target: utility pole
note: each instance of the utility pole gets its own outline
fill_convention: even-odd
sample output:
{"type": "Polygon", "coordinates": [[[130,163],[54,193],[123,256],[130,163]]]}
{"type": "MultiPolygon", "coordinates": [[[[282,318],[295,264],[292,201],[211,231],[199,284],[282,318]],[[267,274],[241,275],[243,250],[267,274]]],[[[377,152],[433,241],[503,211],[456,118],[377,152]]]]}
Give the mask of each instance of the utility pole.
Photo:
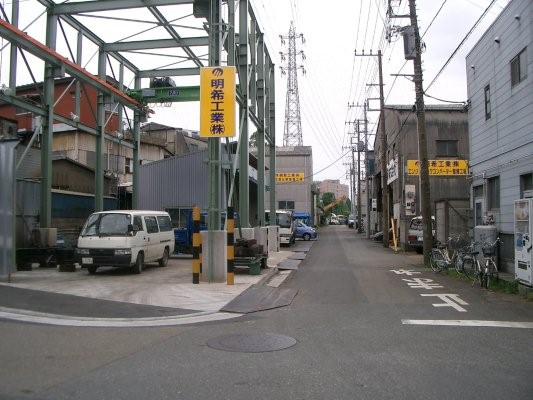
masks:
{"type": "Polygon", "coordinates": [[[382,216],[383,238],[383,247],[389,247],[389,212],[388,189],[387,180],[388,176],[387,169],[387,139],[385,127],[385,111],[383,83],[382,60],[382,55],[381,50],[378,50],[379,87],[380,99],[380,118],[381,152],[381,169],[382,203],[382,216]]]}
{"type": "Polygon", "coordinates": [[[364,112],[365,134],[365,173],[366,181],[365,179],[366,185],[366,213],[367,219],[366,234],[366,238],[369,239],[370,237],[370,213],[371,209],[370,198],[370,175],[369,170],[370,166],[368,158],[368,122],[367,115],[368,105],[366,100],[364,106],[364,112]]]}
{"type": "Polygon", "coordinates": [[[423,81],[423,76],[421,64],[421,46],[415,4],[415,0],[409,0],[409,4],[411,25],[414,29],[415,45],[415,56],[413,61],[416,102],[419,160],[420,165],[419,172],[420,185],[421,207],[421,212],[424,226],[423,233],[423,242],[424,264],[428,266],[432,245],[433,247],[433,231],[431,214],[430,195],[429,170],[429,165],[427,149],[427,140],[425,120],[423,81]]]}
{"type": "MultiPolygon", "coordinates": [[[[428,266],[433,242],[433,226],[432,222],[430,198],[429,166],[427,146],[427,138],[425,122],[425,114],[422,65],[421,58],[421,42],[417,20],[415,0],[409,0],[409,15],[395,15],[392,11],[391,0],[389,0],[388,11],[389,18],[409,18],[411,25],[404,28],[394,27],[392,31],[400,31],[404,37],[404,46],[405,58],[408,60],[413,60],[414,72],[415,94],[416,98],[415,103],[417,118],[418,148],[419,167],[420,205],[423,222],[423,242],[424,264],[428,266]],[[410,42],[410,36],[413,36],[414,42],[414,49],[410,42]]],[[[388,37],[390,41],[390,33],[388,37]]]]}
{"type": "MultiPolygon", "coordinates": [[[[383,240],[383,247],[389,247],[389,207],[387,181],[387,139],[385,127],[385,117],[384,113],[385,111],[383,83],[382,60],[382,53],[379,49],[377,55],[378,58],[380,105],[380,121],[379,123],[380,129],[381,165],[382,208],[382,218],[383,240]]],[[[355,53],[356,56],[374,56],[370,50],[370,54],[359,54],[355,53]]],[[[366,120],[366,112],[365,114],[365,122],[366,120]]]]}
{"type": "Polygon", "coordinates": [[[360,122],[358,119],[357,124],[357,229],[358,233],[362,233],[362,226],[361,205],[361,185],[360,162],[360,122]]]}

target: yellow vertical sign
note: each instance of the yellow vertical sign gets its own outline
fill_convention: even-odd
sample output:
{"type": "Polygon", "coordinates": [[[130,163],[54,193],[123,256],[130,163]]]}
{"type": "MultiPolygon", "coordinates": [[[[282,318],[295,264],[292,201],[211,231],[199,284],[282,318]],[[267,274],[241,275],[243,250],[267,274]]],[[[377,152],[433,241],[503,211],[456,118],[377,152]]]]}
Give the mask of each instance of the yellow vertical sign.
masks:
{"type": "Polygon", "coordinates": [[[202,67],[200,71],[200,136],[205,137],[235,137],[235,111],[236,89],[235,82],[236,70],[234,66],[224,67],[202,67]]]}

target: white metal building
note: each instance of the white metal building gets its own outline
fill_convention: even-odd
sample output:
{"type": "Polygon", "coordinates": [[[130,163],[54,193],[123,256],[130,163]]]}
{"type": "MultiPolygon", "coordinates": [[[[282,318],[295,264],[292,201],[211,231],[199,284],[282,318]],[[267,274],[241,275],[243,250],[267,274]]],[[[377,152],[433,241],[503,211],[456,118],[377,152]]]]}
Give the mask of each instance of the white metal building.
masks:
{"type": "Polygon", "coordinates": [[[533,4],[530,0],[512,0],[488,29],[466,57],[468,96],[470,104],[469,119],[471,188],[471,199],[475,226],[483,223],[485,217],[493,217],[499,235],[503,242],[500,255],[500,261],[506,270],[512,270],[514,266],[513,260],[514,200],[533,195],[533,4]]]}

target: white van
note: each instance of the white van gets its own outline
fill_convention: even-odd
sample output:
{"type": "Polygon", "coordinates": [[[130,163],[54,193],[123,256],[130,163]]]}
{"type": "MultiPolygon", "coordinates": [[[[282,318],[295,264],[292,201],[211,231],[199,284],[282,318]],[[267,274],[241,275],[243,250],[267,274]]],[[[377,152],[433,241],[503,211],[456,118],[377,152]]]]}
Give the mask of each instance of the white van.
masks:
{"type": "MultiPolygon", "coordinates": [[[[408,229],[407,240],[407,244],[418,253],[422,254],[423,250],[423,222],[421,216],[418,216],[411,219],[408,229]]],[[[435,219],[436,218],[432,217],[432,230],[433,238],[435,241],[435,219]]]]}
{"type": "MultiPolygon", "coordinates": [[[[291,210],[276,210],[276,220],[275,225],[280,226],[279,227],[280,244],[285,244],[289,246],[294,243],[296,238],[296,225],[294,216],[294,212],[291,210]]],[[[266,225],[274,225],[270,221],[270,211],[265,209],[265,219],[266,225]]]]}
{"type": "Polygon", "coordinates": [[[81,266],[87,268],[90,274],[94,274],[99,266],[131,266],[134,273],[140,274],[145,262],[158,262],[160,267],[166,267],[170,255],[174,252],[175,239],[170,217],[168,213],[159,211],[149,211],[116,210],[92,213],[88,218],[80,234],[76,251],[77,259],[81,266]]]}

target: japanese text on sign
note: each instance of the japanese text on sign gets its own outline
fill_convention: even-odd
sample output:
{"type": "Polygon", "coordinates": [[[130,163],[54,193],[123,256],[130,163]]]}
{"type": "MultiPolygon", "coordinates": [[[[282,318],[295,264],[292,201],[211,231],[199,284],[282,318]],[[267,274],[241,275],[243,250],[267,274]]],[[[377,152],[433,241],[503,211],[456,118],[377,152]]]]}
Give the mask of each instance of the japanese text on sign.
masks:
{"type": "Polygon", "coordinates": [[[303,182],[304,180],[304,174],[303,172],[301,173],[276,173],[276,182],[280,183],[293,182],[303,182]]]}
{"type": "MultiPolygon", "coordinates": [[[[467,160],[429,160],[429,174],[436,176],[453,176],[468,175],[468,164],[467,160]]],[[[419,175],[419,160],[407,160],[407,167],[408,175],[419,175]]]]}
{"type": "Polygon", "coordinates": [[[235,136],[235,67],[203,67],[200,72],[200,136],[205,137],[231,137],[235,136]]]}

